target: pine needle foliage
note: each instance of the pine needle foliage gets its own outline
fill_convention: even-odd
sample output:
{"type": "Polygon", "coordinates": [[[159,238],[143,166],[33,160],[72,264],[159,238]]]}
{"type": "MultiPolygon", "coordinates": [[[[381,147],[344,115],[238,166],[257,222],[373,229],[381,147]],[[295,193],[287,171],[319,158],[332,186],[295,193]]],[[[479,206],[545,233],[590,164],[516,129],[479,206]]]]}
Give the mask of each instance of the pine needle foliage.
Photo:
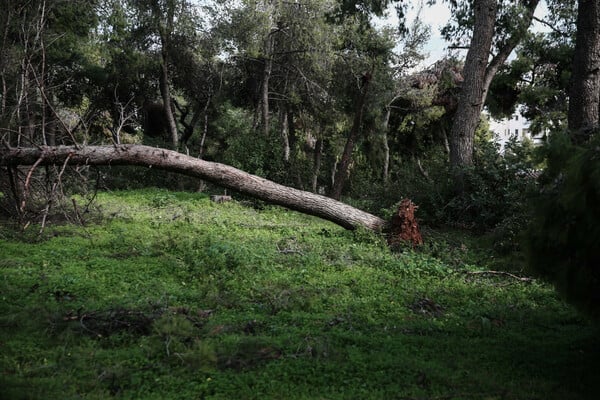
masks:
{"type": "Polygon", "coordinates": [[[598,320],[600,316],[600,220],[600,141],[597,136],[589,143],[583,146],[575,146],[571,144],[567,135],[553,135],[553,137],[545,151],[549,166],[541,178],[542,187],[534,202],[534,218],[527,233],[527,247],[529,264],[533,270],[553,282],[566,299],[598,320]]]}

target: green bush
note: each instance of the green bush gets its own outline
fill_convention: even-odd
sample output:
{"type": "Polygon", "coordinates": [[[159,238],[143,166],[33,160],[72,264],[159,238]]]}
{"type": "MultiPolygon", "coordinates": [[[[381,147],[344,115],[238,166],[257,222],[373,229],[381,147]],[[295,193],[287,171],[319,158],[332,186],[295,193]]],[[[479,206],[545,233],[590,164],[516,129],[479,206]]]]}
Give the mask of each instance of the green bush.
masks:
{"type": "Polygon", "coordinates": [[[527,176],[527,171],[532,169],[531,155],[532,149],[527,146],[513,142],[508,144],[503,155],[500,155],[496,146],[488,142],[480,142],[474,152],[474,166],[465,170],[465,191],[457,195],[451,195],[455,188],[450,188],[450,200],[446,207],[446,218],[450,218],[448,222],[457,221],[462,224],[480,231],[486,231],[501,228],[504,224],[512,225],[516,222],[526,220],[527,194],[535,184],[535,180],[527,176]]]}
{"type": "Polygon", "coordinates": [[[567,136],[556,134],[547,148],[548,167],[541,179],[542,186],[535,200],[534,218],[527,232],[527,243],[528,263],[533,270],[553,282],[566,299],[596,318],[600,317],[600,156],[600,141],[597,137],[586,146],[573,146],[567,136]]]}
{"type": "Polygon", "coordinates": [[[245,110],[227,105],[222,108],[222,114],[214,124],[214,128],[217,136],[222,138],[225,144],[220,161],[249,173],[276,180],[283,169],[282,153],[279,138],[273,129],[268,137],[261,131],[257,131],[253,126],[252,115],[245,110]]]}

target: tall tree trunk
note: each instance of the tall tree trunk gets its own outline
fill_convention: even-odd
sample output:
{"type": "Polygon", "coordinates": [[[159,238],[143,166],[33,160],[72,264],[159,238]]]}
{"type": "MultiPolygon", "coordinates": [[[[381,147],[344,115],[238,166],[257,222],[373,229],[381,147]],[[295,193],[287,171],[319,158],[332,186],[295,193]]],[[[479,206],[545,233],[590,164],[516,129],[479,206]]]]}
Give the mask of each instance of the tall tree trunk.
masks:
{"type": "Polygon", "coordinates": [[[367,229],[378,231],[387,226],[386,222],[380,218],[330,198],[284,186],[226,165],[206,161],[169,150],[140,145],[114,145],[112,146],[90,146],[77,148],[72,146],[0,149],[0,166],[11,167],[21,165],[87,165],[134,165],[157,168],[206,180],[227,188],[279,205],[331,221],[347,229],[354,229],[361,226],[367,229]]]}
{"type": "Polygon", "coordinates": [[[384,185],[387,185],[389,178],[390,149],[389,147],[388,136],[389,122],[391,114],[391,107],[392,101],[386,108],[386,113],[382,124],[383,138],[384,159],[382,175],[384,185]]]}
{"type": "MultiPolygon", "coordinates": [[[[455,167],[464,167],[472,164],[474,134],[492,81],[498,71],[521,40],[531,24],[535,10],[540,0],[530,0],[523,3],[525,11],[516,25],[513,32],[500,47],[497,54],[488,62],[489,56],[494,35],[494,29],[497,7],[497,0],[475,0],[474,8],[475,12],[475,23],[472,40],[467,55],[463,72],[464,79],[456,113],[450,134],[449,152],[451,165],[455,167]]],[[[459,172],[457,184],[462,191],[462,178],[459,172]]]]}
{"type": "Polygon", "coordinates": [[[211,96],[209,98],[205,104],[204,111],[203,109],[204,120],[203,127],[203,131],[199,148],[199,154],[198,158],[203,158],[205,150],[205,145],[206,139],[208,132],[208,108],[211,100],[211,96]]]}
{"type": "Polygon", "coordinates": [[[287,164],[290,160],[290,144],[288,132],[289,125],[288,122],[288,112],[284,109],[280,111],[280,133],[282,142],[283,152],[283,161],[287,164]]]}
{"type": "Polygon", "coordinates": [[[600,0],[578,0],[577,32],[571,82],[568,115],[568,124],[572,139],[576,143],[585,142],[594,131],[599,128],[600,96],[600,0]]]}
{"type": "Polygon", "coordinates": [[[270,124],[269,123],[269,83],[272,70],[272,52],[273,42],[272,33],[270,33],[265,41],[264,50],[265,53],[264,58],[263,74],[262,78],[261,93],[262,126],[265,137],[269,135],[270,124]]]}
{"type": "Polygon", "coordinates": [[[347,139],[342,156],[337,166],[337,170],[335,174],[331,196],[334,199],[339,200],[348,177],[349,169],[352,158],[352,153],[361,131],[365,104],[370,83],[371,77],[371,73],[366,73],[362,81],[363,83],[357,101],[353,123],[352,127],[347,139]]]}
{"type": "Polygon", "coordinates": [[[318,177],[319,177],[322,160],[322,156],[324,144],[324,140],[320,137],[315,144],[314,157],[314,162],[312,178],[311,187],[313,193],[318,193],[318,177]]]}
{"type": "MultiPolygon", "coordinates": [[[[483,105],[483,96],[485,92],[484,80],[493,38],[497,7],[496,0],[475,0],[474,8],[475,22],[472,41],[467,54],[463,71],[464,79],[450,135],[450,161],[452,167],[461,167],[471,165],[473,160],[473,143],[474,135],[480,116],[483,105]]],[[[462,177],[458,183],[462,187],[462,177]]]]}
{"type": "Polygon", "coordinates": [[[167,122],[167,127],[169,135],[171,139],[171,145],[174,150],[178,150],[179,141],[177,127],[171,103],[171,99],[169,83],[168,60],[167,49],[164,47],[166,39],[163,43],[161,62],[160,89],[163,105],[164,112],[167,122]]]}
{"type": "Polygon", "coordinates": [[[169,55],[171,36],[174,30],[175,16],[175,3],[169,1],[165,3],[166,7],[164,11],[164,15],[161,15],[163,12],[157,0],[153,0],[152,6],[155,12],[160,14],[156,17],[164,17],[164,20],[159,20],[158,27],[158,32],[160,37],[161,57],[160,92],[163,102],[165,117],[167,120],[167,128],[171,137],[171,145],[176,152],[179,147],[179,134],[177,131],[177,123],[171,102],[171,90],[169,86],[169,55]]]}
{"type": "Polygon", "coordinates": [[[464,168],[473,164],[473,146],[475,133],[481,114],[491,79],[494,74],[488,74],[488,63],[493,41],[497,10],[497,0],[474,0],[474,25],[473,34],[463,70],[464,79],[458,101],[457,107],[450,132],[449,145],[449,158],[453,174],[455,190],[458,195],[465,192],[465,185],[464,168]]]}
{"type": "Polygon", "coordinates": [[[3,120],[0,122],[5,123],[4,118],[6,118],[6,101],[8,94],[8,89],[6,79],[6,70],[9,63],[9,44],[8,44],[10,28],[10,24],[13,19],[12,7],[9,6],[5,9],[0,21],[0,26],[4,26],[2,37],[2,43],[0,49],[0,73],[2,85],[2,94],[0,100],[0,116],[3,120]]]}

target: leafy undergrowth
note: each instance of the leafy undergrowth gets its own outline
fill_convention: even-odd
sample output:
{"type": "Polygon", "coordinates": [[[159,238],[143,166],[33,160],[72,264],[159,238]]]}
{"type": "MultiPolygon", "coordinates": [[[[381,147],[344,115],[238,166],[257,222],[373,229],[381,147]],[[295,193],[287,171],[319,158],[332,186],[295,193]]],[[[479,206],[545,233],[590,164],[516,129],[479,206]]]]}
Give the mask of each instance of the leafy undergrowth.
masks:
{"type": "Polygon", "coordinates": [[[541,282],[511,275],[480,273],[491,268],[466,238],[425,231],[423,250],[391,253],[381,239],[364,231],[350,232],[327,222],[272,206],[259,210],[237,203],[214,204],[204,195],[148,190],[100,194],[101,218],[85,226],[55,226],[47,229],[43,239],[13,232],[7,227],[0,229],[0,355],[1,359],[0,394],[1,399],[536,399],[593,399],[600,393],[596,372],[600,350],[597,328],[559,299],[554,290],[541,282]]]}

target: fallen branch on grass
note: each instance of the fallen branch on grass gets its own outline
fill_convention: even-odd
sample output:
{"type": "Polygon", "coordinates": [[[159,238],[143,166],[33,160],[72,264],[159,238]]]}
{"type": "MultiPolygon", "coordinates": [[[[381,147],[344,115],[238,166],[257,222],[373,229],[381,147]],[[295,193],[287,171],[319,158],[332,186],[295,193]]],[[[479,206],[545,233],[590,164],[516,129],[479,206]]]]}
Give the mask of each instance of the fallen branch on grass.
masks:
{"type": "Polygon", "coordinates": [[[498,275],[505,276],[518,280],[522,282],[531,282],[535,280],[532,278],[527,277],[523,277],[504,271],[498,271],[488,270],[486,271],[466,271],[465,273],[468,275],[498,275]]]}

